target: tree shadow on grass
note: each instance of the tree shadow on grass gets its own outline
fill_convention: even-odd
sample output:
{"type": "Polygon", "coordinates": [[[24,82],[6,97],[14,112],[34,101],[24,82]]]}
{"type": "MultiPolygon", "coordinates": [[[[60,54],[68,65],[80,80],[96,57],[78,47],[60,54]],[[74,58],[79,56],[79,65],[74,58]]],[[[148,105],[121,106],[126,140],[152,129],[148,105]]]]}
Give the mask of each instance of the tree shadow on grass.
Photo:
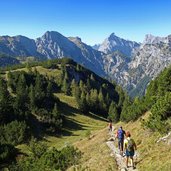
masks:
{"type": "Polygon", "coordinates": [[[83,114],[80,110],[69,105],[67,103],[61,102],[61,110],[62,114],[66,116],[66,115],[69,116],[75,116],[77,114],[85,115],[86,116],[91,117],[91,118],[96,120],[103,121],[107,122],[108,121],[105,117],[95,114],[91,112],[87,112],[86,114],[83,114]]]}
{"type": "Polygon", "coordinates": [[[93,119],[100,121],[102,121],[107,122],[108,120],[102,116],[100,116],[91,112],[87,113],[86,116],[88,116],[93,119]]]}
{"type": "Polygon", "coordinates": [[[61,107],[61,111],[63,115],[71,116],[75,116],[75,114],[80,114],[80,111],[78,109],[71,106],[64,102],[61,102],[60,109],[61,107]]]}
{"type": "Polygon", "coordinates": [[[82,130],[86,130],[85,129],[86,126],[81,124],[75,120],[70,118],[65,118],[64,121],[64,128],[70,131],[82,130]]]}

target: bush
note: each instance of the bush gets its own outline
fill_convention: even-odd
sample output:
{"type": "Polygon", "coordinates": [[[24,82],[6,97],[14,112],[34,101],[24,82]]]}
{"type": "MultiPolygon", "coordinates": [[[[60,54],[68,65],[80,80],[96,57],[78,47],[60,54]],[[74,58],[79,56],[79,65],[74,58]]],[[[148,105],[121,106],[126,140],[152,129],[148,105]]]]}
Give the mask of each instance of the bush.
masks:
{"type": "Polygon", "coordinates": [[[11,161],[16,155],[17,151],[13,145],[7,144],[1,144],[0,147],[0,163],[4,162],[8,162],[11,158],[11,161]]]}
{"type": "Polygon", "coordinates": [[[169,92],[165,94],[165,96],[160,97],[157,101],[152,107],[151,110],[151,114],[147,122],[144,123],[145,126],[153,130],[154,131],[158,131],[162,133],[164,133],[168,132],[169,128],[169,126],[167,122],[167,119],[171,117],[171,93],[169,92]]]}
{"type": "Polygon", "coordinates": [[[28,171],[33,170],[31,171],[43,170],[41,171],[50,170],[55,170],[64,171],[69,167],[73,165],[78,164],[79,160],[81,157],[81,152],[78,151],[78,150],[71,146],[68,146],[64,148],[60,151],[54,148],[50,149],[44,146],[43,148],[42,145],[43,144],[34,142],[34,149],[32,149],[32,154],[34,153],[34,155],[30,155],[30,156],[18,162],[17,165],[13,165],[12,169],[10,170],[16,171],[20,170],[21,171],[28,171]]]}
{"type": "Polygon", "coordinates": [[[24,142],[26,140],[26,136],[28,139],[28,135],[27,131],[28,133],[27,127],[25,122],[13,121],[8,124],[3,126],[0,126],[0,133],[1,131],[0,138],[0,142],[3,144],[10,144],[14,145],[14,146],[24,142]]]}
{"type": "Polygon", "coordinates": [[[37,143],[36,140],[32,139],[30,142],[29,146],[30,148],[30,150],[34,158],[39,158],[46,152],[47,148],[47,146],[45,144],[41,143],[37,143]]]}

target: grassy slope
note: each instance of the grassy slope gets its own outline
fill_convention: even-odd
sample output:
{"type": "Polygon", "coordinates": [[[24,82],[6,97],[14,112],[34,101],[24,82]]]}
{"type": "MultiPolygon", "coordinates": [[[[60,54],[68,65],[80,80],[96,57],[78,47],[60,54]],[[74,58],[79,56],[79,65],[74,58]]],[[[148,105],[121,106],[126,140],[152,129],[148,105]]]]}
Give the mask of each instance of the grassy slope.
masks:
{"type": "MultiPolygon", "coordinates": [[[[115,125],[116,129],[117,127],[118,129],[119,125],[122,125],[125,131],[129,130],[131,133],[132,137],[136,142],[138,146],[138,151],[140,155],[138,160],[137,161],[137,168],[141,171],[166,171],[170,171],[171,169],[171,147],[168,145],[162,142],[160,143],[156,143],[160,136],[158,133],[153,133],[146,129],[144,129],[142,128],[140,120],[135,121],[137,122],[130,122],[126,124],[121,122],[115,125]]],[[[147,118],[148,114],[148,113],[144,115],[143,118],[147,118]]]]}
{"type": "Polygon", "coordinates": [[[63,136],[59,137],[49,136],[46,138],[48,145],[60,148],[68,144],[71,144],[77,141],[81,140],[87,136],[88,129],[89,130],[93,133],[106,127],[106,121],[103,119],[97,116],[93,115],[88,115],[88,116],[81,114],[77,108],[77,105],[75,100],[73,97],[67,96],[61,93],[59,93],[55,95],[58,96],[61,101],[62,103],[63,101],[63,108],[62,112],[66,117],[66,122],[64,123],[63,136]]]}
{"type": "MultiPolygon", "coordinates": [[[[52,142],[51,146],[55,143],[57,148],[58,147],[62,146],[68,143],[74,143],[74,147],[75,145],[79,150],[83,152],[82,160],[80,165],[76,167],[78,171],[85,170],[90,171],[97,170],[95,171],[100,170],[106,171],[113,170],[111,171],[117,170],[115,161],[110,156],[110,152],[108,148],[105,143],[108,137],[107,132],[106,125],[108,124],[103,119],[97,116],[93,115],[86,116],[81,114],[76,110],[77,106],[74,98],[73,97],[69,97],[62,94],[57,94],[61,101],[69,105],[67,109],[67,106],[64,110],[65,115],[67,115],[67,118],[71,121],[69,122],[73,121],[78,124],[76,125],[72,124],[72,129],[69,129],[72,134],[69,136],[64,136],[61,138],[48,137],[48,140],[53,140],[50,142],[52,142]],[[87,136],[87,130],[91,130],[90,140],[87,136]],[[79,126],[81,126],[81,131],[79,127],[77,131],[77,127],[79,126]],[[68,110],[72,105],[73,109],[69,109],[68,110]],[[56,143],[57,139],[59,144],[56,143]]],[[[74,170],[73,166],[72,168],[68,169],[68,171],[70,171],[74,170]]]]}
{"type": "MultiPolygon", "coordinates": [[[[73,144],[80,149],[83,153],[83,157],[81,163],[78,170],[116,170],[116,165],[114,160],[110,156],[110,152],[105,143],[106,138],[107,140],[107,131],[105,128],[107,123],[102,119],[96,116],[92,115],[87,116],[83,115],[78,111],[76,103],[73,97],[66,96],[63,94],[56,94],[60,99],[63,103],[63,113],[67,119],[65,125],[64,131],[64,135],[60,137],[53,136],[49,136],[45,138],[45,142],[51,147],[53,146],[59,148],[61,148],[67,144],[73,144]],[[92,139],[85,138],[88,132],[87,130],[91,130],[92,139]]],[[[171,148],[167,145],[163,143],[155,143],[161,135],[155,134],[148,130],[144,130],[141,125],[140,120],[139,120],[135,122],[123,123],[119,123],[114,126],[118,128],[121,124],[125,130],[129,130],[137,143],[138,147],[138,152],[140,153],[140,157],[137,161],[137,166],[140,171],[148,170],[149,171],[171,171],[171,148]]],[[[43,74],[47,74],[49,76],[58,77],[60,70],[51,70],[45,69],[41,67],[36,67],[39,72],[43,74]]],[[[21,145],[18,147],[24,151],[27,151],[27,146],[21,145]]],[[[73,168],[70,168],[69,171],[73,170],[73,168]]],[[[144,117],[148,117],[147,113],[144,117]]]]}
{"type": "MultiPolygon", "coordinates": [[[[69,125],[65,124],[64,133],[64,135],[60,137],[52,136],[48,136],[46,137],[44,142],[50,147],[55,147],[59,149],[63,147],[68,144],[72,144],[76,147],[83,153],[82,157],[81,162],[77,168],[78,171],[84,171],[82,170],[91,171],[96,171],[100,170],[107,171],[114,171],[118,169],[114,160],[110,155],[110,151],[106,145],[106,141],[108,137],[106,126],[107,124],[105,120],[93,114],[88,116],[82,115],[77,109],[77,105],[75,99],[72,97],[67,96],[61,93],[62,94],[56,94],[64,104],[63,115],[64,113],[67,118],[68,122],[69,125]],[[91,131],[90,140],[87,136],[87,130],[91,131]]],[[[18,148],[23,152],[28,153],[28,147],[25,145],[19,145],[18,148]]],[[[68,171],[73,171],[74,167],[68,169],[68,171]]]]}
{"type": "Polygon", "coordinates": [[[72,167],[67,170],[68,171],[74,171],[74,168],[77,168],[78,171],[116,171],[117,169],[116,163],[113,157],[110,156],[111,151],[109,149],[106,145],[106,140],[109,138],[107,134],[107,129],[105,128],[93,134],[92,135],[91,139],[89,139],[87,138],[77,142],[74,144],[77,148],[83,152],[83,156],[80,165],[76,167],[72,167]]]}

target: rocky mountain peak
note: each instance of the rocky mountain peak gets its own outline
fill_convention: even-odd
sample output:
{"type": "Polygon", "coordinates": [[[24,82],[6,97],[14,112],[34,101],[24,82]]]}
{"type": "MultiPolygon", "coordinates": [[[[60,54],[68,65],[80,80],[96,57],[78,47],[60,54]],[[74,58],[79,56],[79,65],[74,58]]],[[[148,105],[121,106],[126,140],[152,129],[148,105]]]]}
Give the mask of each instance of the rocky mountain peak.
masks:
{"type": "Polygon", "coordinates": [[[113,39],[117,37],[114,32],[110,34],[108,38],[109,39],[113,39]]]}
{"type": "MultiPolygon", "coordinates": [[[[121,51],[124,54],[129,57],[131,57],[132,51],[136,48],[140,46],[140,44],[136,42],[132,41],[126,40],[117,36],[116,35],[115,33],[111,33],[108,38],[105,39],[102,44],[101,43],[98,49],[98,50],[103,52],[107,54],[111,53],[117,50],[121,51]]],[[[96,47],[97,49],[97,46],[96,47]]]]}
{"type": "Polygon", "coordinates": [[[158,44],[162,42],[163,43],[168,43],[169,41],[168,42],[169,38],[168,40],[169,36],[168,37],[164,37],[154,36],[151,34],[147,34],[145,37],[144,42],[143,40],[143,45],[148,44],[158,44]]]}
{"type": "Polygon", "coordinates": [[[66,37],[63,36],[63,35],[58,32],[54,31],[49,31],[45,32],[45,33],[41,38],[49,41],[52,40],[50,41],[55,41],[60,40],[66,37]]]}

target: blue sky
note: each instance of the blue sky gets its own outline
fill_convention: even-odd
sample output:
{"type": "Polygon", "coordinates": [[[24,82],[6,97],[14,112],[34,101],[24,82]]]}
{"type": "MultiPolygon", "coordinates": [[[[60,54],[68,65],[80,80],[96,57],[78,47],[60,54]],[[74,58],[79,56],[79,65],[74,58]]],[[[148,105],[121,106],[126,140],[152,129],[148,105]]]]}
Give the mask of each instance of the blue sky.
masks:
{"type": "Polygon", "coordinates": [[[36,38],[42,36],[47,31],[57,31],[66,36],[78,36],[82,38],[82,41],[92,45],[96,43],[100,43],[113,32],[117,35],[126,39],[134,40],[139,42],[143,41],[145,34],[152,34],[158,36],[166,36],[171,34],[171,0],[0,0],[0,35],[8,35],[12,36],[17,35],[24,35],[30,38],[36,38]]]}

